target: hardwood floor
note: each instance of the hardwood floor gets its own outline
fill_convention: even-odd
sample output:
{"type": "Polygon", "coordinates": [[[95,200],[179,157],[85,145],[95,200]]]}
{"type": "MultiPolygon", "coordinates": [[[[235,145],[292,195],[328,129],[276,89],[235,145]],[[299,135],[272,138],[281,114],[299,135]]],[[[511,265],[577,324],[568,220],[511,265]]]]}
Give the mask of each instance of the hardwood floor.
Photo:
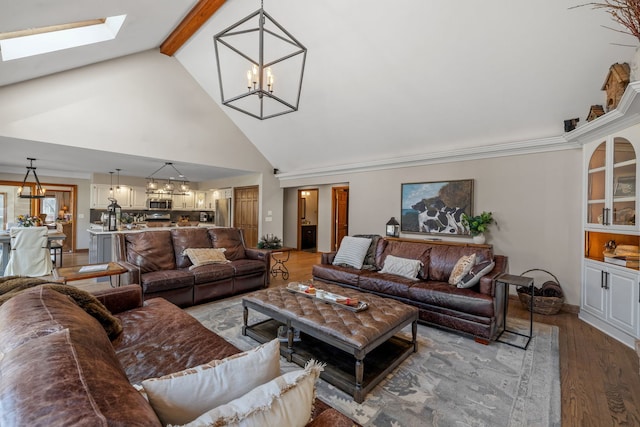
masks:
{"type": "MultiPolygon", "coordinates": [[[[557,326],[559,330],[560,370],[561,382],[562,425],[579,427],[622,426],[640,426],[640,381],[638,357],[636,352],[578,319],[576,314],[562,312],[549,316],[534,314],[534,321],[557,326]]],[[[271,279],[271,286],[283,286],[292,281],[303,281],[311,278],[311,266],[320,262],[320,254],[294,251],[286,265],[291,276],[285,281],[279,276],[271,279]]],[[[509,317],[528,318],[529,312],[523,308],[517,298],[513,298],[509,305],[509,317]]],[[[65,265],[86,264],[88,257],[86,253],[65,255],[65,265]]],[[[109,286],[108,282],[97,284],[90,282],[71,282],[87,289],[109,286]]]]}

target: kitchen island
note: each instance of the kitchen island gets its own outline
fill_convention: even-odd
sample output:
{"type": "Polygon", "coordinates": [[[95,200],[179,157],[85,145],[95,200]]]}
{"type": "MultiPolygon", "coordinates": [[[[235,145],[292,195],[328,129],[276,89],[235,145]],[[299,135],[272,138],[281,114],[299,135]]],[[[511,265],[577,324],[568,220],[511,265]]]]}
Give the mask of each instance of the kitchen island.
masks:
{"type": "Polygon", "coordinates": [[[191,228],[200,227],[215,228],[216,226],[211,223],[201,223],[196,226],[180,226],[158,227],[149,227],[143,228],[125,229],[118,231],[105,231],[102,226],[94,225],[87,230],[90,236],[89,253],[89,264],[103,264],[113,261],[115,257],[113,246],[113,241],[112,237],[114,233],[138,233],[144,231],[151,231],[170,230],[176,228],[191,228]]]}

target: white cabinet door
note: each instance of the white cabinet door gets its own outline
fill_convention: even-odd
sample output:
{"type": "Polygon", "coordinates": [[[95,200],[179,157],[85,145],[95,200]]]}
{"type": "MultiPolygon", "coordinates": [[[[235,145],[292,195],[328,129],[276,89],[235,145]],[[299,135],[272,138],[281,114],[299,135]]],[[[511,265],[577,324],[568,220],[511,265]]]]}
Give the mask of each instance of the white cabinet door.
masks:
{"type": "Polygon", "coordinates": [[[131,187],[130,199],[131,209],[141,210],[146,209],[146,202],[147,196],[145,187],[131,187]]]}
{"type": "Polygon", "coordinates": [[[207,204],[208,203],[207,196],[207,192],[205,191],[196,191],[195,194],[195,209],[200,210],[208,210],[209,208],[207,204]]]}
{"type": "Polygon", "coordinates": [[[130,186],[121,185],[118,187],[114,187],[114,197],[117,201],[118,205],[123,209],[131,209],[130,196],[130,186]]]}
{"type": "Polygon", "coordinates": [[[172,210],[194,210],[195,202],[195,193],[189,193],[182,195],[173,195],[172,199],[173,203],[172,210]]]}
{"type": "Polygon", "coordinates": [[[584,270],[583,288],[582,293],[582,309],[601,319],[606,319],[605,288],[604,289],[605,277],[605,272],[600,264],[593,263],[589,261],[585,261],[584,270]]]}
{"type": "Polygon", "coordinates": [[[95,184],[92,186],[91,199],[91,208],[96,209],[107,209],[107,207],[110,203],[109,198],[112,197],[111,187],[109,185],[95,184]]]}
{"type": "Polygon", "coordinates": [[[607,295],[607,321],[618,328],[630,334],[635,334],[638,318],[638,274],[621,268],[621,270],[611,266],[608,270],[607,295]]]}

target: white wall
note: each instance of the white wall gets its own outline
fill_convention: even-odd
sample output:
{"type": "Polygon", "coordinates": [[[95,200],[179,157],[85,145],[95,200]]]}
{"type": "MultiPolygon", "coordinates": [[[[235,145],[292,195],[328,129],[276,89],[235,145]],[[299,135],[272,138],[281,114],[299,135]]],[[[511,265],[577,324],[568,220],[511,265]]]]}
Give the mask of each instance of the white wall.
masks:
{"type": "MultiPolygon", "coordinates": [[[[492,226],[487,242],[493,244],[495,253],[508,255],[511,274],[520,274],[531,268],[545,269],[557,276],[565,292],[568,304],[580,305],[582,207],[582,150],[566,150],[546,153],[496,158],[426,166],[405,168],[318,178],[320,193],[329,196],[320,198],[320,222],[326,221],[328,227],[318,226],[320,252],[328,250],[330,240],[330,188],[347,182],[350,188],[349,205],[349,234],[371,233],[384,234],[386,222],[393,216],[400,219],[401,183],[470,179],[474,179],[474,212],[492,211],[498,224],[492,226]],[[332,179],[336,184],[329,184],[332,179]]],[[[287,195],[303,187],[313,187],[312,181],[288,182],[287,195]]],[[[427,236],[423,234],[403,234],[402,237],[414,238],[439,237],[458,241],[471,239],[442,236],[427,236]]],[[[292,214],[293,203],[285,205],[285,222],[292,214]]],[[[285,242],[290,242],[292,228],[288,224],[285,229],[285,242]]]]}

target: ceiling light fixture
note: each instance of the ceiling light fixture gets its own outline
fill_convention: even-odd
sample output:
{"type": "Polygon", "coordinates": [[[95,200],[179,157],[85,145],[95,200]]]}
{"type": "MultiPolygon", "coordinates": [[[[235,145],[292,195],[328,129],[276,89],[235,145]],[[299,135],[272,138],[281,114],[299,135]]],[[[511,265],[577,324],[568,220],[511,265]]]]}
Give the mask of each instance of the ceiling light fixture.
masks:
{"type": "Polygon", "coordinates": [[[119,193],[120,191],[119,178],[119,174],[121,170],[120,168],[116,168],[117,174],[117,179],[116,192],[119,193]]]}
{"type": "Polygon", "coordinates": [[[307,49],[265,11],[262,0],[260,9],[241,20],[214,36],[215,51],[222,104],[261,120],[267,119],[298,110],[306,57],[307,49]],[[234,94],[225,99],[225,91],[234,94]],[[276,90],[275,75],[279,76],[276,90]]]}
{"type": "Polygon", "coordinates": [[[148,180],[146,194],[166,193],[177,194],[186,194],[190,191],[189,182],[187,178],[170,162],[164,162],[166,163],[146,178],[148,180]],[[167,166],[173,169],[177,173],[179,180],[172,176],[166,177],[167,181],[161,190],[158,189],[158,184],[155,179],[165,179],[165,178],[158,178],[155,176],[167,166]],[[173,181],[180,181],[181,183],[179,188],[180,192],[174,192],[175,188],[173,181]]]}
{"type": "Polygon", "coordinates": [[[17,193],[20,198],[35,199],[40,199],[45,197],[46,190],[41,185],[36,172],[36,167],[33,166],[33,162],[37,159],[33,158],[27,158],[30,162],[30,166],[27,166],[27,171],[23,181],[22,186],[18,189],[17,193]],[[30,172],[32,172],[35,180],[35,189],[32,184],[28,184],[27,181],[30,172]]]}

